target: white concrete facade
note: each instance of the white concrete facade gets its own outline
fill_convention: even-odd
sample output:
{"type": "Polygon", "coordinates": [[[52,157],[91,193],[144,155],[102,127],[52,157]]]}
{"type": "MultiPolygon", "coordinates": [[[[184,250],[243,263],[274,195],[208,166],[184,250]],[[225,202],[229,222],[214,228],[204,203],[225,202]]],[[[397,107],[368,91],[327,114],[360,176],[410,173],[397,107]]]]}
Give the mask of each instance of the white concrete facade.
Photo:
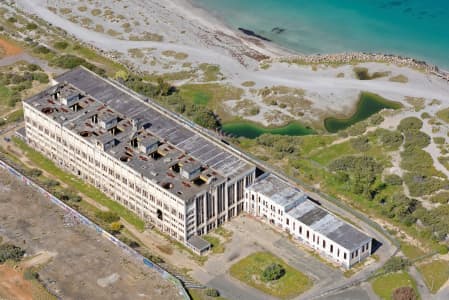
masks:
{"type": "Polygon", "coordinates": [[[289,233],[297,240],[318,252],[322,256],[348,269],[372,254],[372,239],[353,226],[341,220],[313,202],[309,200],[305,194],[279,178],[270,175],[265,178],[259,180],[253,185],[247,188],[245,192],[245,206],[250,214],[289,233]]]}

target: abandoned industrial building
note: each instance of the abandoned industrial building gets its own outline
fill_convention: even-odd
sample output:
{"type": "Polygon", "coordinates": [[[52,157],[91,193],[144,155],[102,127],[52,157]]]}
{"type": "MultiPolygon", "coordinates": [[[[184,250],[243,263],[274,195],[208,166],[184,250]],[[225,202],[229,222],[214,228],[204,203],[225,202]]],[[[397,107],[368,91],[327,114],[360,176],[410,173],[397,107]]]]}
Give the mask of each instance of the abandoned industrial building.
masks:
{"type": "Polygon", "coordinates": [[[245,211],[266,218],[295,234],[298,238],[313,245],[316,236],[318,242],[328,243],[329,247],[320,250],[334,260],[347,267],[371,253],[371,239],[353,227],[340,220],[315,204],[311,207],[306,195],[273,175],[256,178],[256,166],[240,157],[225,145],[208,138],[190,125],[152,102],[131,93],[119,84],[101,77],[80,67],[56,77],[54,86],[24,101],[24,108],[27,142],[62,167],[102,190],[106,194],[167,234],[184,243],[199,254],[211,247],[199,237],[245,211]],[[303,216],[313,214],[312,222],[305,222],[303,216]],[[271,193],[267,189],[268,185],[272,187],[271,193]],[[313,235],[313,242],[309,237],[313,235]]]}
{"type": "Polygon", "coordinates": [[[348,268],[371,255],[372,239],[351,225],[341,220],[313,202],[302,192],[290,184],[271,174],[264,174],[245,192],[245,209],[251,214],[260,217],[264,220],[290,233],[293,237],[314,249],[326,257],[348,268]]]}

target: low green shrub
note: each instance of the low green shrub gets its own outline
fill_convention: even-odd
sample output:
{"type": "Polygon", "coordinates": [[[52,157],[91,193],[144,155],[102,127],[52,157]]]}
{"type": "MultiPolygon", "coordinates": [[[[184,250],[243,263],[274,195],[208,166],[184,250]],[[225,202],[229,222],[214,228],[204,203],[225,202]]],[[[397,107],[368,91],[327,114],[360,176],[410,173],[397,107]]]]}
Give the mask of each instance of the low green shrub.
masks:
{"type": "Polygon", "coordinates": [[[277,280],[281,278],[281,277],[285,275],[285,268],[281,266],[282,265],[276,263],[272,263],[264,269],[261,276],[262,280],[266,282],[277,280]]]}

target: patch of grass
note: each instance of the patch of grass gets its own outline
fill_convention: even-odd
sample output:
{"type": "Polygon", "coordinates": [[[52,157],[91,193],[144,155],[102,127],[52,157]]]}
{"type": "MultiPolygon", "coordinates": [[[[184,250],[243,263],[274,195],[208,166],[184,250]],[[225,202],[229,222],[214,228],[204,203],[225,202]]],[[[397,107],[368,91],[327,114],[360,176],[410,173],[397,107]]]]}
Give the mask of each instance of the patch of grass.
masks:
{"type": "Polygon", "coordinates": [[[6,121],[6,123],[12,123],[22,121],[24,118],[24,114],[23,109],[19,109],[9,114],[5,117],[6,121]]]}
{"type": "Polygon", "coordinates": [[[144,231],[145,223],[138,216],[117,202],[113,201],[104,194],[101,191],[59,168],[50,160],[35,150],[29,147],[26,143],[19,139],[13,138],[14,143],[18,146],[37,167],[50,173],[71,187],[71,188],[80,192],[104,206],[108,208],[112,212],[114,212],[141,231],[144,231]]]}
{"type": "Polygon", "coordinates": [[[163,51],[162,54],[163,55],[165,56],[174,58],[178,60],[184,60],[188,58],[188,54],[180,52],[178,52],[170,50],[165,50],[167,51],[163,51]]]}
{"type": "Polygon", "coordinates": [[[72,12],[72,9],[68,8],[61,8],[60,7],[59,12],[64,15],[69,14],[72,12]]]}
{"type": "Polygon", "coordinates": [[[409,79],[405,75],[399,74],[401,75],[394,76],[389,78],[389,81],[393,82],[404,83],[408,83],[409,79]]]}
{"type": "Polygon", "coordinates": [[[221,236],[227,240],[231,238],[233,234],[233,232],[229,230],[228,230],[221,226],[215,229],[214,232],[215,233],[221,236]]]}
{"type": "Polygon", "coordinates": [[[429,263],[423,264],[418,266],[418,269],[422,275],[427,286],[432,293],[436,293],[447,281],[449,278],[449,262],[444,260],[436,260],[429,263]]]}
{"type": "Polygon", "coordinates": [[[449,123],[449,108],[448,108],[441,110],[436,113],[437,117],[444,121],[444,122],[449,123]]]}
{"type": "Polygon", "coordinates": [[[362,80],[372,80],[380,78],[389,76],[392,73],[390,72],[374,72],[373,74],[369,74],[369,72],[367,68],[363,67],[354,67],[353,70],[357,79],[362,80]]]}
{"type": "Polygon", "coordinates": [[[98,8],[94,9],[91,11],[91,13],[93,16],[97,16],[101,14],[102,13],[101,9],[96,9],[98,8]]]}
{"type": "Polygon", "coordinates": [[[212,245],[211,251],[212,249],[212,253],[219,254],[219,253],[223,253],[225,252],[225,248],[223,244],[222,242],[221,244],[220,238],[210,235],[206,235],[202,237],[212,245]]]}
{"type": "Polygon", "coordinates": [[[425,107],[425,99],[423,98],[409,97],[405,97],[406,102],[413,106],[416,112],[423,110],[425,107]]]}
{"type": "Polygon", "coordinates": [[[220,67],[218,65],[214,65],[205,63],[199,65],[200,70],[203,71],[203,80],[206,82],[215,81],[219,80],[220,71],[220,67]]]}
{"type": "Polygon", "coordinates": [[[418,247],[405,242],[401,242],[401,250],[406,257],[411,260],[417,259],[417,258],[421,257],[427,253],[422,250],[422,249],[418,247]]]}
{"type": "Polygon", "coordinates": [[[256,83],[253,81],[246,81],[241,84],[241,85],[245,87],[254,87],[256,83]]]}
{"type": "Polygon", "coordinates": [[[218,102],[229,100],[236,100],[240,99],[243,93],[242,89],[227,85],[213,84],[198,84],[194,85],[185,85],[180,88],[180,93],[182,98],[196,104],[203,105],[214,104],[218,102]]]}
{"type": "Polygon", "coordinates": [[[418,292],[415,281],[413,279],[408,273],[401,271],[402,272],[392,273],[375,278],[372,282],[372,287],[374,292],[383,300],[393,300],[392,297],[393,292],[398,288],[407,286],[412,287],[418,295],[418,292]]]}
{"type": "Polygon", "coordinates": [[[288,299],[299,295],[312,287],[312,282],[306,275],[286,264],[283,260],[268,252],[258,252],[244,258],[230,267],[230,274],[235,278],[250,286],[260,290],[265,293],[282,299],[288,299]],[[277,280],[266,283],[262,281],[261,276],[266,267],[272,264],[280,264],[286,271],[284,276],[277,280]]]}
{"type": "Polygon", "coordinates": [[[355,154],[358,152],[352,147],[350,142],[345,142],[343,143],[336,144],[326,148],[311,156],[310,159],[311,159],[317,162],[322,165],[328,165],[331,161],[335,160],[335,159],[345,155],[355,154]]]}

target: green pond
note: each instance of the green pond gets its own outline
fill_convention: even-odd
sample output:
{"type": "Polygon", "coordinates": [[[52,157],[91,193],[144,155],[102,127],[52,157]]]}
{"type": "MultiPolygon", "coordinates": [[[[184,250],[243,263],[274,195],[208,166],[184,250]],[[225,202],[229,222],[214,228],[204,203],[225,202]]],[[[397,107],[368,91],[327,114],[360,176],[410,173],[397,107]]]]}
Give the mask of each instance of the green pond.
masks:
{"type": "Polygon", "coordinates": [[[313,129],[307,127],[297,122],[293,122],[285,126],[281,127],[265,127],[252,122],[246,121],[237,121],[223,124],[222,129],[225,132],[236,136],[250,138],[256,138],[263,134],[275,134],[280,135],[299,136],[312,134],[314,133],[313,129]]]}
{"type": "Polygon", "coordinates": [[[340,119],[332,117],[327,118],[324,120],[324,124],[327,131],[331,133],[334,133],[347,128],[356,123],[364,120],[383,109],[398,109],[402,107],[400,103],[388,100],[378,95],[372,93],[365,92],[361,93],[356,112],[349,118],[345,119],[340,119]]]}

